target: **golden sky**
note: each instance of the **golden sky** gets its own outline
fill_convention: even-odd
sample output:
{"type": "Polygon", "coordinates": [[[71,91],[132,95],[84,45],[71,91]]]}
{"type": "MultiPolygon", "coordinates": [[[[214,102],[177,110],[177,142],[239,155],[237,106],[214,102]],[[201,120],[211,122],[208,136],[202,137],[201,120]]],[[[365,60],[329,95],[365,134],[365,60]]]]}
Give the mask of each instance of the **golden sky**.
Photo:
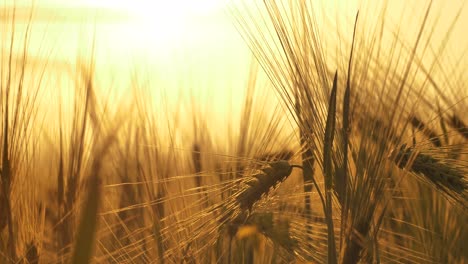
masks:
{"type": "MultiPolygon", "coordinates": [[[[16,27],[19,32],[24,29],[28,18],[30,7],[34,5],[34,15],[30,46],[28,50],[30,58],[37,61],[48,61],[52,73],[67,70],[71,79],[74,73],[72,69],[79,55],[91,55],[92,42],[95,44],[94,55],[96,63],[96,80],[104,86],[115,86],[128,87],[136,72],[141,80],[149,82],[157,88],[158,92],[164,89],[175,96],[175,90],[195,90],[199,101],[218,102],[222,107],[227,104],[218,100],[213,100],[213,95],[234,100],[233,105],[241,105],[252,57],[247,44],[242,38],[226,8],[227,0],[44,0],[8,0],[3,2],[2,17],[4,32],[13,5],[17,6],[16,27]]],[[[350,34],[355,13],[359,9],[366,18],[361,18],[361,27],[372,25],[372,16],[378,12],[379,1],[336,1],[316,1],[316,14],[324,36],[333,40],[334,29],[327,29],[327,25],[337,23],[343,28],[346,36],[350,34]]],[[[417,22],[423,14],[428,1],[420,0],[411,1],[391,0],[387,13],[389,30],[394,30],[399,24],[404,26],[403,35],[414,36],[418,26],[417,22]]],[[[443,36],[455,14],[463,5],[463,1],[435,1],[431,16],[431,22],[434,26],[434,46],[437,46],[437,36],[443,36]]],[[[468,43],[464,25],[468,24],[467,8],[465,7],[452,34],[452,38],[448,45],[448,54],[456,58],[467,49],[468,43]]],[[[242,1],[252,6],[263,1],[242,1]]],[[[51,82],[57,82],[55,78],[51,76],[51,82]]]]}
{"type": "MultiPolygon", "coordinates": [[[[226,91],[244,85],[251,59],[248,49],[225,10],[225,2],[221,0],[211,0],[189,1],[185,0],[159,1],[61,0],[35,0],[34,5],[34,14],[29,52],[30,59],[48,61],[51,69],[62,71],[66,68],[71,69],[79,55],[90,55],[93,41],[95,45],[94,56],[96,63],[96,81],[103,85],[122,86],[117,88],[128,88],[133,74],[137,73],[140,79],[150,82],[160,90],[164,88],[170,93],[182,89],[200,89],[196,94],[217,93],[225,97],[218,87],[222,87],[226,91]]],[[[25,29],[32,1],[6,1],[3,11],[3,23],[11,21],[4,17],[11,14],[11,7],[16,4],[16,28],[19,32],[25,29]]]]}

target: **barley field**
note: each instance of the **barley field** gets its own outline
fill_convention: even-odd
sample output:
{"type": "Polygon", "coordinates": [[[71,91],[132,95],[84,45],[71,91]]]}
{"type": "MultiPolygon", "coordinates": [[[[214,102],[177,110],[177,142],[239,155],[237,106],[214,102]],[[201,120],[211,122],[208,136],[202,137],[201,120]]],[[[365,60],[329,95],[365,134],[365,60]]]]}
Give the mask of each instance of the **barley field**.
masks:
{"type": "Polygon", "coordinates": [[[466,32],[468,9],[465,1],[327,1],[277,0],[187,1],[161,2],[101,1],[11,0],[3,1],[1,9],[0,134],[0,263],[409,263],[468,263],[468,39],[466,32]]]}

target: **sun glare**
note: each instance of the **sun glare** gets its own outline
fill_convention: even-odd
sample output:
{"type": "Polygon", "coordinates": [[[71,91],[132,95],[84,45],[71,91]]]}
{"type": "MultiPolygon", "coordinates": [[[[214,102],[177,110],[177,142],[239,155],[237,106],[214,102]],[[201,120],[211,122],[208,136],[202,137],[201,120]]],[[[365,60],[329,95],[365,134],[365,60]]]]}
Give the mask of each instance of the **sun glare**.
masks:
{"type": "Polygon", "coordinates": [[[83,6],[94,8],[101,10],[117,11],[120,13],[125,13],[131,20],[121,21],[120,26],[114,27],[114,31],[120,31],[118,34],[137,37],[132,40],[128,39],[127,41],[145,42],[148,44],[155,44],[159,45],[163,42],[168,43],[179,40],[189,33],[193,33],[205,27],[206,18],[216,16],[222,13],[229,0],[199,0],[195,1],[189,0],[158,0],[154,1],[146,0],[103,0],[99,1],[91,0],[83,0],[78,3],[83,6]]]}
{"type": "Polygon", "coordinates": [[[121,10],[127,12],[131,15],[146,20],[158,18],[170,19],[171,20],[184,19],[188,17],[204,15],[215,12],[223,8],[228,0],[199,0],[195,1],[189,0],[173,0],[169,1],[165,0],[158,0],[154,1],[146,0],[103,0],[99,1],[85,0],[82,3],[87,6],[121,10]]]}

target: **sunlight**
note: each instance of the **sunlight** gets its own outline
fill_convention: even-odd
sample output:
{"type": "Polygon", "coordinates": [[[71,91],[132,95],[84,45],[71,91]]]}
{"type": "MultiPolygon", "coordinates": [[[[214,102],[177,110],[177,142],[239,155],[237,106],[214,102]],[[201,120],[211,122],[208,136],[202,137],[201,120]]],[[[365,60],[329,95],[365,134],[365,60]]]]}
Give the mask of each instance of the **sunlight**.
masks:
{"type": "Polygon", "coordinates": [[[141,45],[148,45],[153,48],[156,46],[185,42],[182,39],[186,38],[187,34],[198,34],[197,32],[204,31],[207,26],[206,21],[221,14],[226,6],[228,0],[200,0],[196,1],[186,0],[171,0],[173,1],[159,0],[154,1],[146,0],[103,0],[99,1],[89,0],[81,0],[80,5],[103,10],[116,11],[125,13],[130,17],[130,21],[122,21],[119,26],[112,29],[117,35],[124,35],[128,38],[120,40],[134,46],[136,41],[141,49],[141,45]]]}
{"type": "MultiPolygon", "coordinates": [[[[157,36],[158,39],[165,38],[165,35],[183,34],[199,21],[209,17],[215,17],[222,13],[227,4],[230,0],[199,0],[195,1],[187,0],[173,0],[169,1],[163,0],[66,0],[39,0],[34,6],[56,8],[61,13],[80,9],[80,11],[72,11],[76,14],[85,12],[91,15],[93,10],[97,12],[96,14],[102,17],[108,17],[113,14],[121,14],[123,19],[117,23],[121,29],[121,34],[131,33],[132,36],[136,31],[143,32],[148,36],[157,36]],[[129,27],[131,32],[127,31],[129,27]]],[[[31,6],[31,0],[15,0],[13,5],[20,6],[31,6]]]]}
{"type": "Polygon", "coordinates": [[[87,0],[83,0],[82,3],[87,6],[121,10],[123,10],[136,17],[146,20],[151,20],[156,19],[159,21],[167,20],[172,21],[188,18],[186,17],[205,15],[215,12],[223,8],[226,4],[227,0],[200,0],[196,1],[186,0],[175,0],[171,1],[159,0],[155,1],[145,0],[136,0],[132,1],[126,0],[103,0],[99,1],[87,0]]]}

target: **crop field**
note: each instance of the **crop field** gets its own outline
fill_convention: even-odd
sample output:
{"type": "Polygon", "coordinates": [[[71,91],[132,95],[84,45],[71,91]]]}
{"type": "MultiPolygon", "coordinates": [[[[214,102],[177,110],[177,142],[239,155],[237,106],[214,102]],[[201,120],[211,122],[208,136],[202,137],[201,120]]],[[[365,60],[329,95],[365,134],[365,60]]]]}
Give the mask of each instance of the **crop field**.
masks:
{"type": "Polygon", "coordinates": [[[222,2],[222,11],[211,16],[198,5],[183,2],[153,14],[148,4],[135,13],[141,0],[115,11],[118,1],[99,8],[100,19],[83,20],[63,14],[69,21],[37,2],[5,1],[1,9],[0,137],[0,263],[406,263],[468,263],[468,38],[464,32],[468,21],[468,8],[465,1],[362,1],[242,0],[222,2]],[[205,34],[192,30],[194,12],[205,20],[205,34]],[[131,24],[121,13],[130,7],[139,22],[131,24]],[[131,64],[120,59],[132,50],[137,58],[131,64]],[[57,27],[64,24],[62,33],[44,33],[57,27]],[[63,53],[72,58],[72,63],[65,62],[63,53]],[[223,17],[220,23],[206,22],[223,17]],[[143,65],[144,57],[152,62],[143,65]],[[81,37],[72,38],[78,30],[81,37]]]}

